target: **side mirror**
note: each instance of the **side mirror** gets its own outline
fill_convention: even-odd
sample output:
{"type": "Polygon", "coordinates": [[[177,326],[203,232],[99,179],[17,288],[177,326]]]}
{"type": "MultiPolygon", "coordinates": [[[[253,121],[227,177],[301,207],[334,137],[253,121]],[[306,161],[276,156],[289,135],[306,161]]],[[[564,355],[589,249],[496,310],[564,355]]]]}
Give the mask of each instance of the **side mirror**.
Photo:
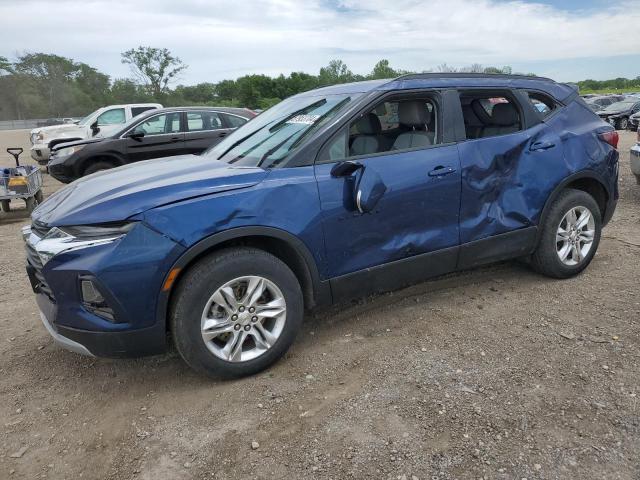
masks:
{"type": "Polygon", "coordinates": [[[380,200],[387,191],[387,187],[378,173],[373,169],[363,167],[358,173],[358,177],[356,181],[354,193],[355,197],[355,203],[357,208],[360,213],[368,213],[374,210],[380,200]]]}
{"type": "Polygon", "coordinates": [[[140,141],[144,138],[145,134],[145,132],[143,131],[136,131],[134,130],[130,132],[125,136],[134,140],[140,141]]]}
{"type": "Polygon", "coordinates": [[[336,164],[331,171],[331,175],[336,178],[345,177],[350,177],[355,173],[356,178],[347,179],[352,187],[348,187],[353,197],[353,202],[360,213],[367,213],[373,211],[380,200],[387,190],[387,187],[378,173],[372,167],[366,167],[362,164],[356,161],[346,161],[336,164]]]}
{"type": "Polygon", "coordinates": [[[97,120],[90,125],[90,129],[92,130],[93,136],[97,135],[100,131],[97,120]]]}

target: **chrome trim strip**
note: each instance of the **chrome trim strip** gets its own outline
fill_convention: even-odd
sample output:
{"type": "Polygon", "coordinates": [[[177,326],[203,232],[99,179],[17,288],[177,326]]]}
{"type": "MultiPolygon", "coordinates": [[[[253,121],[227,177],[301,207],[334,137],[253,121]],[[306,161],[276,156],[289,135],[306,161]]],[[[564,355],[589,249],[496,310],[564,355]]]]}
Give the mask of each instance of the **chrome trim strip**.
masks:
{"type": "Polygon", "coordinates": [[[94,357],[94,355],[84,346],[76,342],[61,335],[55,331],[43,313],[40,310],[40,316],[43,323],[46,329],[53,339],[55,343],[64,348],[73,352],[84,355],[94,357]]]}

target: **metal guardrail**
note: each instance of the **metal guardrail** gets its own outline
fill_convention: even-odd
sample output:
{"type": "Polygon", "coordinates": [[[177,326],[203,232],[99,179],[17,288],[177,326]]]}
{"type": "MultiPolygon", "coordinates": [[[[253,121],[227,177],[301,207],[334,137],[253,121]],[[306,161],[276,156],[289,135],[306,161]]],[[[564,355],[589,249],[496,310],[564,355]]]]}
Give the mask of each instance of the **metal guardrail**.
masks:
{"type": "Polygon", "coordinates": [[[46,122],[48,119],[30,119],[28,120],[10,120],[0,121],[0,130],[11,130],[28,129],[32,129],[37,127],[39,122],[46,122]]]}

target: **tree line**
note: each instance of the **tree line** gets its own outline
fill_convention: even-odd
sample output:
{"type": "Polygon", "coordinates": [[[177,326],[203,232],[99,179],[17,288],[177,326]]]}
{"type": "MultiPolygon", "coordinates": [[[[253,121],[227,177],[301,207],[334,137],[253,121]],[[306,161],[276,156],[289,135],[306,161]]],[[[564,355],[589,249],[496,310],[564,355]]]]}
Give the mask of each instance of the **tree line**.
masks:
{"type": "MultiPolygon", "coordinates": [[[[275,77],[258,74],[247,75],[234,79],[171,87],[188,66],[166,49],[139,47],[122,53],[121,62],[131,67],[132,78],[113,78],[85,63],[53,54],[43,53],[25,53],[17,56],[13,62],[0,55],[0,120],[81,116],[105,105],[126,103],[157,102],[167,106],[204,105],[215,106],[236,106],[257,109],[265,109],[292,95],[318,87],[361,80],[391,78],[411,72],[393,68],[388,60],[382,59],[365,75],[353,73],[342,60],[332,60],[315,75],[303,72],[295,72],[275,77]]],[[[590,90],[613,89],[640,89],[640,77],[631,80],[622,78],[605,81],[586,80],[578,83],[580,87],[590,90]]],[[[512,73],[512,67],[487,67],[476,64],[461,69],[442,64],[429,71],[446,72],[468,72],[493,74],[512,73]]]]}

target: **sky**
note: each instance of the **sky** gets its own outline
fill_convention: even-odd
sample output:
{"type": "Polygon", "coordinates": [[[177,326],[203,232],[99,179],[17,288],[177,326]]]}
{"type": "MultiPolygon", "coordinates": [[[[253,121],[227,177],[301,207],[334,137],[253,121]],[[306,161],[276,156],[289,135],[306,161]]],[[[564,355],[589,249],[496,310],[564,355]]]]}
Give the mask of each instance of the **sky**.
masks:
{"type": "Polygon", "coordinates": [[[434,69],[442,63],[459,67],[477,63],[495,66],[511,65],[515,71],[534,73],[561,81],[640,76],[640,0],[254,0],[0,0],[0,56],[12,58],[24,52],[54,53],[84,62],[115,78],[131,77],[129,67],[120,63],[120,53],[140,45],[167,48],[190,67],[182,73],[178,83],[215,82],[252,73],[275,75],[297,71],[315,73],[332,59],[342,59],[354,73],[367,74],[378,60],[386,57],[394,68],[415,71],[434,69]]]}

